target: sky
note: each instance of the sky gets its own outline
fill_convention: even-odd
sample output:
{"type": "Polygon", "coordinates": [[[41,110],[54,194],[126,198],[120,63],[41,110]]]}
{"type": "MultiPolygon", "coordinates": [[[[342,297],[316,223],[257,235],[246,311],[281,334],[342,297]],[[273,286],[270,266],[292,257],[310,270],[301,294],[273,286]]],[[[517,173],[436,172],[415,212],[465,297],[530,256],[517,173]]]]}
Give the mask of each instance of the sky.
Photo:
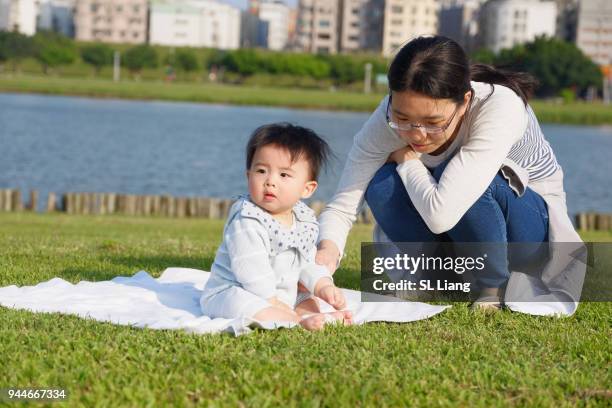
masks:
{"type": "MultiPolygon", "coordinates": [[[[236,6],[241,8],[246,9],[248,0],[220,0],[222,1],[236,6]]],[[[286,0],[287,4],[291,7],[296,7],[297,3],[297,0],[286,0]]]]}

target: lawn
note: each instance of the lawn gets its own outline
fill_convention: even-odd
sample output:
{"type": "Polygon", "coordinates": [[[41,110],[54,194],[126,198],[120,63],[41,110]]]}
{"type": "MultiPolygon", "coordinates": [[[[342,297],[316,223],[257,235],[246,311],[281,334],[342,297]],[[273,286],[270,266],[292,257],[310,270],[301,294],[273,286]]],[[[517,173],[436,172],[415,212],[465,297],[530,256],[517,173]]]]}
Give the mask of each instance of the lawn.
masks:
{"type": "MultiPolygon", "coordinates": [[[[192,102],[287,107],[310,109],[361,111],[368,112],[373,111],[380,102],[382,94],[366,94],[341,90],[335,91],[273,87],[263,87],[215,84],[200,82],[190,82],[165,83],[161,81],[125,81],[117,83],[104,79],[2,74],[0,78],[0,92],[26,92],[59,95],[71,95],[106,98],[117,98],[147,100],[188,101],[192,102]]],[[[536,100],[531,103],[541,123],[549,123],[592,125],[612,124],[612,106],[599,103],[582,103],[556,104],[549,102],[536,100]]]]}
{"type": "MultiPolygon", "coordinates": [[[[610,303],[584,303],[574,317],[561,319],[532,317],[504,311],[493,315],[472,312],[462,302],[432,319],[406,324],[370,324],[358,327],[332,327],[315,334],[300,329],[259,332],[237,338],[226,335],[196,335],[175,331],[141,330],[54,314],[35,314],[0,307],[0,387],[63,387],[70,393],[66,406],[190,406],[194,405],[239,406],[409,406],[609,406],[612,396],[610,303]]],[[[223,226],[221,221],[154,218],[74,216],[59,214],[0,214],[0,285],[32,285],[58,276],[75,283],[81,280],[105,280],[144,269],[157,276],[169,265],[206,269],[210,268],[223,226]]],[[[358,225],[350,236],[347,259],[336,276],[340,285],[357,289],[359,283],[359,241],[369,239],[370,228],[358,225]]],[[[612,241],[612,233],[592,233],[584,239],[612,241]]]]}

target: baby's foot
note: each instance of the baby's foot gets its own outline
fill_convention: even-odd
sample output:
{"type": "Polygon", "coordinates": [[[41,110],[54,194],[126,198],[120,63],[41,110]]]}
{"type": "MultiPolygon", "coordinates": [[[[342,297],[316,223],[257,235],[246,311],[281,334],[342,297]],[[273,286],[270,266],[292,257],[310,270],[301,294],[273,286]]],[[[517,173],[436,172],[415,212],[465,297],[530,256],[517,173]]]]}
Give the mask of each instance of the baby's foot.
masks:
{"type": "Polygon", "coordinates": [[[318,313],[306,316],[300,321],[300,325],[306,329],[311,331],[320,330],[327,324],[331,323],[335,323],[339,322],[345,325],[349,325],[352,324],[352,315],[350,311],[335,311],[337,312],[323,313],[318,313]]]}
{"type": "Polygon", "coordinates": [[[352,325],[353,323],[353,315],[351,311],[349,310],[344,310],[339,312],[344,314],[343,320],[343,324],[346,325],[352,325]]]}

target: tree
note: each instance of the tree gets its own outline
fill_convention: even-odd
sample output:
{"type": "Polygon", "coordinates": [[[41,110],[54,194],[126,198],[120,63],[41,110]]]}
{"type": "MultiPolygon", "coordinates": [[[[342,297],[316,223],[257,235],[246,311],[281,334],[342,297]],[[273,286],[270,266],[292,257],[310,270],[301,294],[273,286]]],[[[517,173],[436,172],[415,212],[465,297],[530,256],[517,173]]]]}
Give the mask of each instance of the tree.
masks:
{"type": "Polygon", "coordinates": [[[0,31],[0,62],[12,61],[13,67],[13,71],[16,71],[19,64],[22,59],[33,56],[35,52],[33,40],[31,37],[15,32],[0,31]]]}
{"type": "Polygon", "coordinates": [[[496,56],[494,52],[488,49],[479,49],[470,55],[470,60],[475,63],[479,63],[483,64],[492,65],[495,63],[495,58],[496,56]]]}
{"type": "Polygon", "coordinates": [[[4,31],[0,31],[0,64],[2,64],[9,60],[9,52],[7,42],[8,38],[8,33],[4,31]]]}
{"type": "Polygon", "coordinates": [[[354,57],[346,55],[330,55],[324,57],[328,59],[331,69],[331,75],[338,84],[346,84],[360,80],[362,80],[364,76],[364,69],[365,61],[363,63],[354,57]]]}
{"type": "Polygon", "coordinates": [[[196,56],[191,50],[185,49],[179,49],[175,55],[175,62],[178,69],[183,71],[188,72],[196,71],[199,67],[198,60],[196,56]]]}
{"type": "Polygon", "coordinates": [[[261,71],[260,61],[255,50],[247,49],[240,49],[235,51],[225,53],[220,61],[221,65],[225,66],[228,71],[238,73],[242,75],[251,75],[261,71]]]}
{"type": "Polygon", "coordinates": [[[158,57],[155,49],[147,45],[138,45],[127,50],[123,58],[123,61],[126,67],[133,73],[139,73],[144,68],[156,68],[158,65],[158,57]]]}
{"type": "Polygon", "coordinates": [[[49,31],[39,31],[33,38],[35,49],[35,57],[42,65],[45,75],[49,68],[53,68],[62,65],[72,64],[77,58],[77,52],[73,41],[67,37],[55,32],[49,31]]]}
{"type": "Polygon", "coordinates": [[[559,95],[563,89],[574,89],[581,93],[591,86],[601,89],[602,75],[599,67],[574,44],[557,39],[542,36],[529,43],[514,46],[513,48],[501,50],[499,54],[494,56],[493,65],[517,71],[529,72],[539,81],[540,85],[536,92],[536,96],[547,97],[559,95]]]}
{"type": "Polygon", "coordinates": [[[81,57],[84,62],[94,67],[96,75],[99,75],[101,69],[105,66],[111,65],[113,61],[113,56],[114,52],[112,48],[105,44],[97,44],[81,47],[81,57]]]}

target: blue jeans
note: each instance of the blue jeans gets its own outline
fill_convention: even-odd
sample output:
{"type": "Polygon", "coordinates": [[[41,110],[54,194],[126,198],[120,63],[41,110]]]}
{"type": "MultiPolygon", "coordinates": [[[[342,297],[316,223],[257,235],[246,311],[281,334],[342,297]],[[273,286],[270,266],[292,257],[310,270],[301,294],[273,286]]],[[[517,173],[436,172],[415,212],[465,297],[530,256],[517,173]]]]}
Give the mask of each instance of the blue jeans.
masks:
{"type": "MultiPolygon", "coordinates": [[[[528,188],[520,198],[511,188],[506,179],[498,172],[484,193],[468,210],[457,224],[444,234],[435,234],[431,232],[414,206],[396,170],[396,164],[390,163],[385,165],[375,174],[366,191],[365,198],[378,224],[385,234],[394,242],[431,242],[442,241],[482,243],[489,244],[488,251],[495,252],[489,256],[486,270],[481,274],[476,276],[478,287],[503,287],[509,278],[509,267],[539,261],[547,254],[546,245],[533,244],[548,242],[548,213],[546,203],[536,192],[528,188]],[[520,250],[508,252],[505,243],[522,243],[531,243],[519,246],[520,250]]],[[[435,180],[439,181],[448,161],[430,171],[435,180]]]]}

